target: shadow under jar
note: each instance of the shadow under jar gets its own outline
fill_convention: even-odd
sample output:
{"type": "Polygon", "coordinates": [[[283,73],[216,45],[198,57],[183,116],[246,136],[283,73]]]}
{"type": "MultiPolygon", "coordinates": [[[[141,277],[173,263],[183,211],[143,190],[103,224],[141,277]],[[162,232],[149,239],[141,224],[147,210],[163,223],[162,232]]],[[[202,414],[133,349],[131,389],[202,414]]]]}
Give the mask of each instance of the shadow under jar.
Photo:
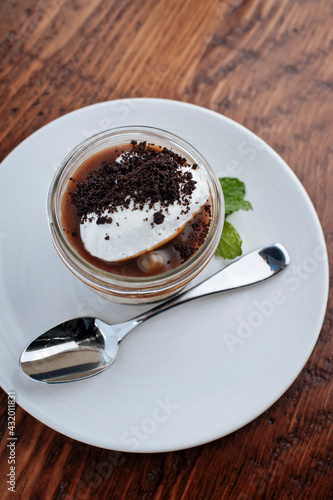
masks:
{"type": "Polygon", "coordinates": [[[138,304],[152,302],[165,299],[178,292],[204,268],[214,254],[222,232],[224,217],[224,200],[219,182],[206,160],[188,143],[171,133],[151,127],[134,126],[112,129],[98,134],[86,140],[73,149],[61,164],[52,181],[48,197],[48,216],[50,231],[55,248],[66,266],[82,281],[98,294],[115,302],[138,304]]]}

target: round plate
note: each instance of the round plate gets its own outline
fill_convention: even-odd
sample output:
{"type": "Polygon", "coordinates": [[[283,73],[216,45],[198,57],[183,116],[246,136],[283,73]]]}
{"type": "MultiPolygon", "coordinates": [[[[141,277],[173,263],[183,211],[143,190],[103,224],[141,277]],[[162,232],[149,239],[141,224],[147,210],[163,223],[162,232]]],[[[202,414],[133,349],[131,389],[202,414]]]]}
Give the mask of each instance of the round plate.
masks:
{"type": "MultiPolygon", "coordinates": [[[[328,290],[328,268],[325,242],[316,213],[303,187],[283,160],[259,138],[232,120],[204,108],[180,102],[157,99],[127,99],[93,105],[68,114],[43,127],[18,146],[3,162],[0,168],[0,334],[2,347],[0,353],[0,382],[5,391],[15,391],[18,404],[37,419],[59,432],[88,444],[121,451],[160,452],[185,448],[211,441],[244,426],[274,403],[292,383],[306,362],[317,340],[325,313],[328,290]],[[253,203],[253,212],[236,212],[229,219],[243,238],[243,253],[276,242],[282,243],[290,253],[291,263],[285,271],[268,282],[232,293],[199,299],[154,318],[139,327],[122,341],[118,361],[103,374],[84,381],[59,385],[48,385],[30,380],[21,372],[18,361],[22,350],[35,337],[52,326],[72,317],[94,315],[112,323],[128,319],[148,308],[109,303],[90,291],[64,266],[53,247],[47,227],[46,200],[49,185],[56,169],[64,156],[83,139],[108,128],[131,125],[146,125],[165,129],[187,140],[203,154],[219,176],[239,177],[247,186],[247,199],[253,203]]],[[[227,263],[215,256],[196,282],[208,277],[227,263]]]]}

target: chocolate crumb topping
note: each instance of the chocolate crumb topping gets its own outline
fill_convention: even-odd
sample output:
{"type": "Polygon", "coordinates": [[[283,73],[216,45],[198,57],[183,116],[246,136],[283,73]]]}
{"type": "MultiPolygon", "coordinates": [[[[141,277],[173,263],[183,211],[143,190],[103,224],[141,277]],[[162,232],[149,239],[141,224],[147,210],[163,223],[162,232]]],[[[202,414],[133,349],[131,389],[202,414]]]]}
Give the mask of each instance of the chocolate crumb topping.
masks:
{"type": "Polygon", "coordinates": [[[112,218],[110,217],[102,216],[98,218],[96,222],[97,225],[101,225],[106,223],[111,224],[112,222],[112,218]]]}
{"type": "MultiPolygon", "coordinates": [[[[84,181],[78,181],[74,192],[70,193],[71,199],[82,222],[86,220],[89,213],[94,212],[99,216],[96,224],[102,224],[109,222],[102,214],[106,208],[110,214],[122,208],[128,208],[133,200],[133,210],[142,210],[147,203],[150,209],[157,202],[165,209],[176,202],[181,205],[185,214],[189,209],[190,200],[195,187],[196,181],[193,180],[192,173],[180,167],[187,165],[186,159],[166,148],[158,150],[151,147],[145,142],[138,143],[132,140],[132,150],[124,154],[120,161],[104,161],[100,168],[91,171],[84,181]]],[[[158,224],[162,223],[161,216],[164,214],[160,214],[154,222],[158,224]]]]}
{"type": "Polygon", "coordinates": [[[184,261],[188,260],[195,252],[196,251],[195,247],[188,243],[183,243],[177,242],[174,246],[175,250],[179,251],[180,255],[183,260],[184,261]]]}
{"type": "Polygon", "coordinates": [[[165,215],[160,211],[156,212],[155,212],[153,216],[154,222],[154,223],[158,225],[163,223],[164,219],[165,219],[165,215]]]}

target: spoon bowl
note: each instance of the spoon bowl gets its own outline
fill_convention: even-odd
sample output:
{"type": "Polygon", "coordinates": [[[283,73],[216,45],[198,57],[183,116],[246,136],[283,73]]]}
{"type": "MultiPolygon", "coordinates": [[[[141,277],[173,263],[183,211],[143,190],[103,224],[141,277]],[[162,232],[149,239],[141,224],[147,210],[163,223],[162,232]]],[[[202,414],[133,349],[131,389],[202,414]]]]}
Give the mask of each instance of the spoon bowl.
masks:
{"type": "Polygon", "coordinates": [[[115,361],[118,353],[120,341],[133,329],[150,318],[186,302],[209,295],[242,288],[268,279],[276,275],[288,265],[290,260],[287,252],[281,244],[276,244],[252,252],[240,258],[198,285],[168,300],[163,302],[146,312],[128,321],[112,325],[95,318],[78,318],[69,320],[51,328],[31,342],[23,351],[20,358],[20,365],[25,375],[37,381],[49,383],[61,383],[81,380],[101,373],[115,361]]]}

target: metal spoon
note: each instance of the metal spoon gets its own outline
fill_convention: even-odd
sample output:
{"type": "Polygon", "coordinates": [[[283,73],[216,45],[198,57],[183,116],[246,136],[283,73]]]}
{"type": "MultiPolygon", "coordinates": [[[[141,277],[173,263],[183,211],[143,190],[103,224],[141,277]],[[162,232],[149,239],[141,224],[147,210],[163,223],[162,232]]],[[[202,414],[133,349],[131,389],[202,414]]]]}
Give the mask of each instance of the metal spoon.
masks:
{"type": "Polygon", "coordinates": [[[156,306],[152,309],[128,321],[112,325],[106,323],[99,319],[91,318],[79,318],[70,320],[53,327],[30,343],[21,354],[20,361],[21,368],[26,375],[35,380],[48,383],[61,383],[85,379],[102,372],[114,362],[117,356],[120,341],[134,328],[150,318],[177,305],[208,295],[240,288],[263,281],[277,274],[287,266],[290,260],[287,252],[281,244],[277,244],[254,251],[238,259],[225,268],[206,280],[190,289],[156,306]]]}

